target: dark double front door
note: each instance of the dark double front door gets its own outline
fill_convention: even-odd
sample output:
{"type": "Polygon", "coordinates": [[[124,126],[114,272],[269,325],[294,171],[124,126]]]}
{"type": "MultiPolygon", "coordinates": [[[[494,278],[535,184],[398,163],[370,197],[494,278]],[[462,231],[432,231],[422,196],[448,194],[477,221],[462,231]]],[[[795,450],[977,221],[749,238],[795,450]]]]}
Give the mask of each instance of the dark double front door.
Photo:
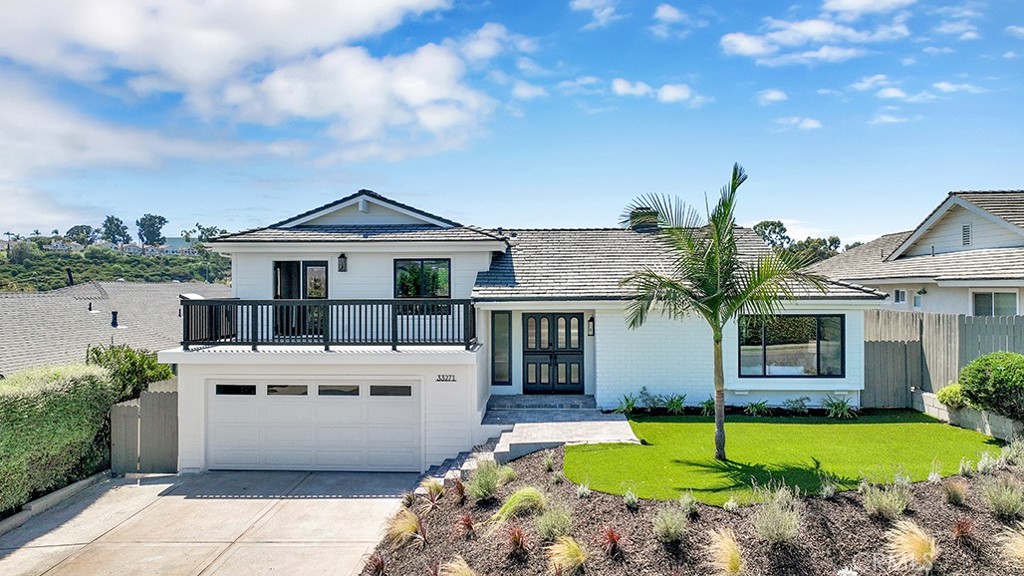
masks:
{"type": "Polygon", "coordinates": [[[573,313],[523,313],[524,394],[582,394],[584,390],[584,349],[583,314],[573,313]]]}

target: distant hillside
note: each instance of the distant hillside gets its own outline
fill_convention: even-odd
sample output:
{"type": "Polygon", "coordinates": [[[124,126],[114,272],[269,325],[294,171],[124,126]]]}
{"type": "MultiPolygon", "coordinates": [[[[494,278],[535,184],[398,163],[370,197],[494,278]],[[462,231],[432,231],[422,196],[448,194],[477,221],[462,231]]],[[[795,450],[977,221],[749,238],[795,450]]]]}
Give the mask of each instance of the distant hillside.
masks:
{"type": "Polygon", "coordinates": [[[0,291],[11,292],[46,291],[64,287],[68,284],[67,269],[71,270],[75,283],[94,281],[115,281],[121,279],[132,282],[206,281],[226,283],[230,280],[230,259],[214,254],[196,257],[137,256],[119,254],[111,250],[93,247],[81,253],[62,253],[44,252],[34,247],[29,255],[18,262],[11,262],[4,251],[0,251],[0,291]]]}

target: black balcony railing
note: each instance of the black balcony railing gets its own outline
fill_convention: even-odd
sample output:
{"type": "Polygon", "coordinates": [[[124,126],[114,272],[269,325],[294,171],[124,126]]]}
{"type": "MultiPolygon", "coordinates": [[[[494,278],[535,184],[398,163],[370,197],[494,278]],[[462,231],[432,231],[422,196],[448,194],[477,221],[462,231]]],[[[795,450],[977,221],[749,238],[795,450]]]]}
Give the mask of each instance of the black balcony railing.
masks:
{"type": "Polygon", "coordinates": [[[476,342],[474,308],[470,300],[434,299],[351,300],[278,300],[192,299],[182,298],[183,346],[187,351],[190,346],[247,345],[256,350],[261,345],[322,345],[326,350],[333,346],[391,346],[394,350],[401,346],[464,346],[468,349],[476,342]]]}

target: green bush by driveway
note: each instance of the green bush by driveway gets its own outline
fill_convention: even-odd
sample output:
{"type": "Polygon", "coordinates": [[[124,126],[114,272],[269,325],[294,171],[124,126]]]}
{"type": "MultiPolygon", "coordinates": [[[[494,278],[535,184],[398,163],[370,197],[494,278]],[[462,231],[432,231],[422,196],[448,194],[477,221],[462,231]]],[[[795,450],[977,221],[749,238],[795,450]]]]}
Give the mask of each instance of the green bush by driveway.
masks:
{"type": "Polygon", "coordinates": [[[575,483],[588,483],[591,489],[620,495],[629,490],[644,498],[671,500],[690,490],[701,501],[719,506],[734,495],[741,503],[750,497],[752,481],[762,485],[781,480],[804,491],[818,492],[823,474],[831,475],[840,490],[856,488],[861,477],[890,479],[899,468],[914,481],[926,481],[934,462],[942,476],[956,474],[962,457],[974,460],[986,449],[997,455],[999,442],[981,434],[951,426],[914,411],[893,411],[862,415],[859,419],[842,421],[815,417],[776,418],[731,416],[726,420],[730,461],[722,462],[713,459],[713,419],[693,416],[632,418],[631,426],[643,445],[616,444],[566,446],[564,467],[567,477],[575,483]]]}
{"type": "Polygon", "coordinates": [[[108,411],[118,395],[107,370],[97,366],[69,365],[27,370],[15,373],[0,382],[0,513],[22,505],[35,493],[54,489],[102,469],[109,458],[109,443],[106,437],[108,411]]]}
{"type": "Polygon", "coordinates": [[[995,352],[980,357],[967,364],[961,372],[959,379],[964,396],[972,404],[983,409],[992,411],[1015,420],[1024,420],[1024,355],[1010,352],[995,352]]]}

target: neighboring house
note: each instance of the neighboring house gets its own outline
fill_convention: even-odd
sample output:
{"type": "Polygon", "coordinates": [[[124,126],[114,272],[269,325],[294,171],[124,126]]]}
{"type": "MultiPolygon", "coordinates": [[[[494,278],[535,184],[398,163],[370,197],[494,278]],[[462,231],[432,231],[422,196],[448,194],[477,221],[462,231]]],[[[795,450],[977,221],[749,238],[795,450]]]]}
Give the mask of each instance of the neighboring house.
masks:
{"type": "Polygon", "coordinates": [[[159,254],[165,256],[180,256],[180,251],[178,247],[164,245],[159,247],[159,254]]]}
{"type": "Polygon", "coordinates": [[[92,244],[92,246],[105,249],[114,250],[118,250],[118,245],[108,241],[103,240],[92,244]]]}
{"type": "Polygon", "coordinates": [[[882,306],[898,310],[962,314],[980,316],[1007,316],[1024,314],[1021,302],[1021,291],[1024,286],[1024,191],[953,192],[914,230],[886,235],[812,266],[811,270],[830,278],[873,287],[888,293],[889,299],[882,306]]]}
{"type": "Polygon", "coordinates": [[[69,242],[62,240],[57,240],[43,246],[43,250],[58,252],[80,252],[84,250],[84,245],[76,242],[69,242]]]}
{"type": "Polygon", "coordinates": [[[179,255],[186,257],[194,257],[199,255],[199,251],[197,247],[193,246],[183,246],[178,249],[179,255]]]}
{"type": "Polygon", "coordinates": [[[24,368],[84,361],[87,347],[102,344],[123,344],[156,351],[177,345],[181,341],[180,293],[197,293],[212,298],[230,297],[230,289],[225,285],[196,283],[160,283],[90,282],[48,292],[32,293],[0,293],[0,374],[8,375],[24,368]],[[118,311],[118,328],[112,327],[112,314],[118,311]]]}
{"type": "Polygon", "coordinates": [[[160,254],[160,248],[156,246],[143,246],[143,252],[145,255],[156,256],[160,254]]]}
{"type": "MultiPolygon", "coordinates": [[[[663,269],[672,262],[656,233],[627,229],[486,230],[459,224],[366,190],[267,227],[218,237],[209,247],[232,258],[233,300],[183,300],[184,347],[160,352],[160,361],[178,365],[180,470],[251,469],[423,470],[499,432],[482,422],[491,394],[588,394],[606,410],[645,386],[654,394],[687,394],[687,404],[699,404],[713,391],[712,334],[703,319],[670,320],[655,315],[638,331],[626,327],[622,279],[644,265],[663,269]]],[[[816,405],[827,395],[849,398],[856,406],[864,380],[863,313],[885,295],[853,285],[833,283],[826,293],[803,293],[765,330],[756,322],[728,325],[725,336],[727,402],[738,405],[762,398],[776,405],[788,398],[806,396],[816,405]]],[[[753,259],[769,250],[752,230],[739,230],[743,253],[753,259]]]]}
{"type": "Polygon", "coordinates": [[[137,244],[131,243],[121,245],[121,252],[128,255],[139,255],[143,253],[143,248],[137,244]]]}

